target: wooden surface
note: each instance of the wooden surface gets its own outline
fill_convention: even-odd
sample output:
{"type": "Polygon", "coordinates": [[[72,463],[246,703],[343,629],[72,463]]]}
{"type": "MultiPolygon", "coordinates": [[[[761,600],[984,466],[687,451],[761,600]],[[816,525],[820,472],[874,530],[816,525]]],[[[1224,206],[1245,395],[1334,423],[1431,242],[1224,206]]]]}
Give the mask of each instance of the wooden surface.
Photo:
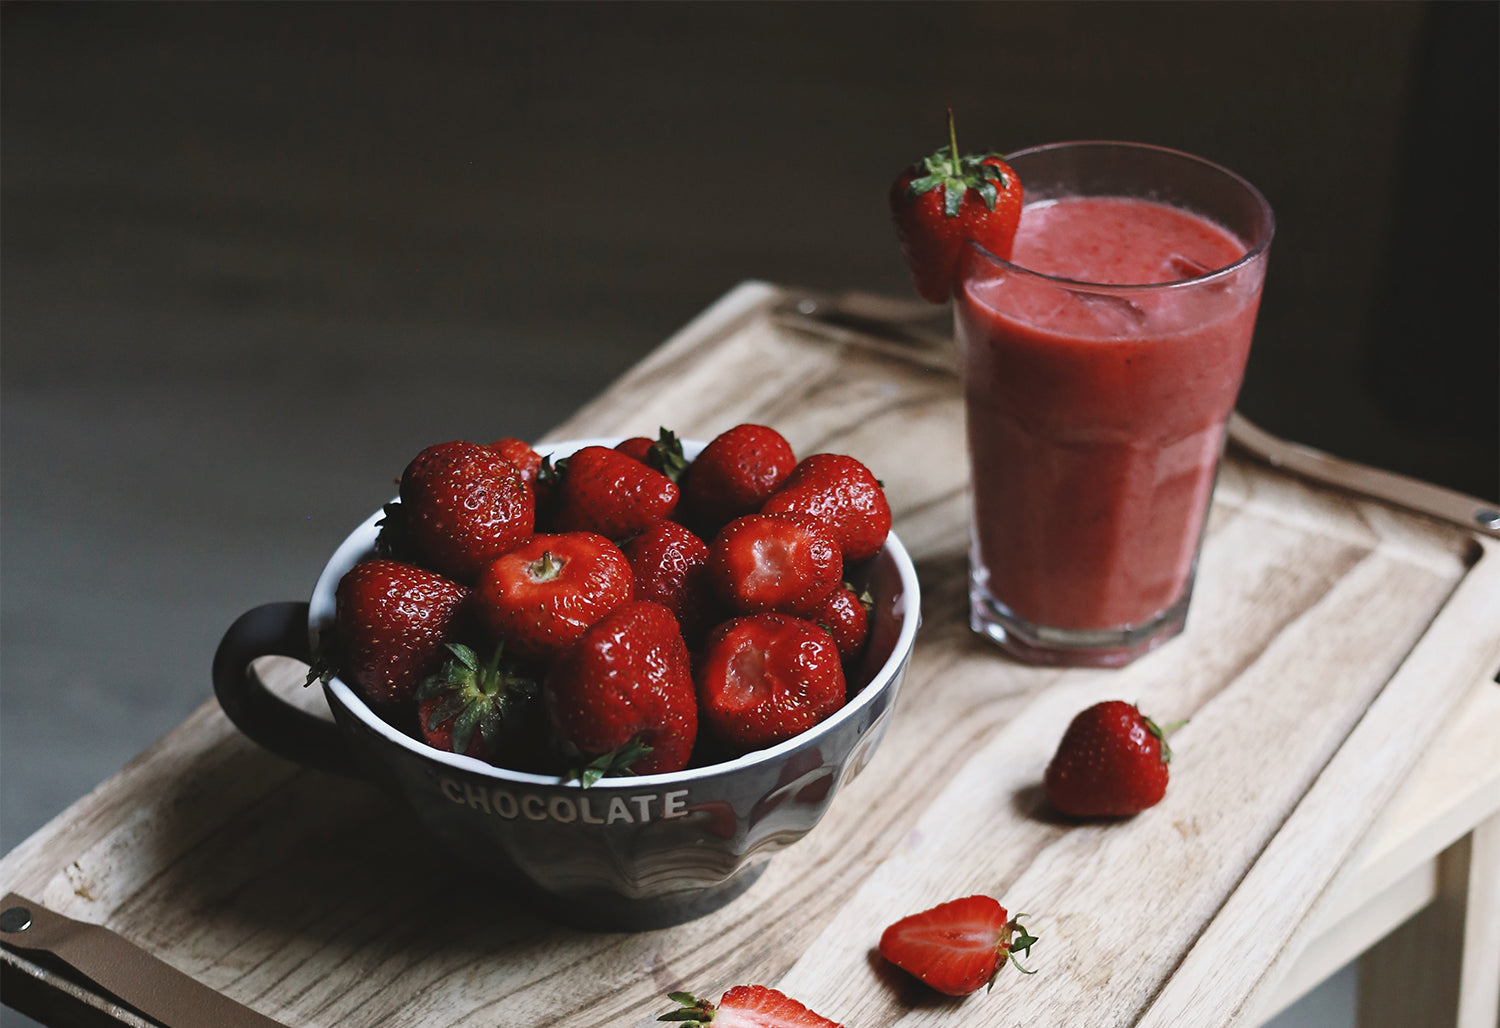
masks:
{"type": "MultiPolygon", "coordinates": [[[[1488,540],[1230,460],[1221,475],[1186,634],[1122,672],[1021,668],[969,633],[965,613],[966,486],[956,381],[934,362],[788,330],[765,317],[777,291],[750,283],[733,292],[552,435],[653,434],[659,424],[701,439],[744,419],[776,425],[802,454],[831,449],[861,456],[884,481],[924,586],[924,626],[895,718],[873,761],[809,837],[775,858],[757,885],[721,912],[674,929],[635,935],[587,934],[554,927],[451,869],[399,808],[366,786],[289,766],[242,739],[212,703],[0,861],[0,884],[72,917],[103,923],[182,970],[287,1025],[545,1025],[565,1011],[571,1025],[648,1025],[677,988],[713,995],[740,981],[775,984],[849,1027],[954,1023],[956,1004],[935,1001],[871,955],[882,926],[897,915],[976,890],[1033,915],[1035,977],[1012,976],[960,1006],[972,1024],[1203,1025],[1254,1023],[1269,1010],[1305,951],[1426,862],[1500,803],[1447,777],[1471,770],[1492,783],[1497,761],[1486,742],[1456,735],[1452,712],[1486,702],[1500,655],[1500,557],[1488,540]],[[1113,696],[1137,701],[1160,719],[1191,719],[1174,737],[1173,783],[1163,804],[1126,823],[1074,825],[1051,819],[1039,799],[1039,776],[1067,720],[1086,704],[1113,696]],[[1431,767],[1446,745],[1462,747],[1452,767],[1431,767]]],[[[295,667],[272,659],[265,673],[304,702],[295,667]]],[[[372,508],[391,472],[371,469],[372,508]]]]}

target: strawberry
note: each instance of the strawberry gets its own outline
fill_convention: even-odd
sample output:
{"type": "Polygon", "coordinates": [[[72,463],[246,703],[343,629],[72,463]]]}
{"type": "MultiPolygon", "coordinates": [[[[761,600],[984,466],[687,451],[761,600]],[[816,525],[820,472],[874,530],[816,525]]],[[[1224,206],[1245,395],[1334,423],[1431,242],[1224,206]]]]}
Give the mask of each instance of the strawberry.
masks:
{"type": "Polygon", "coordinates": [[[959,156],[951,108],[948,113],[949,144],[903,172],[893,183],[889,199],[900,245],[918,293],[926,300],[939,304],[947,302],[953,291],[965,242],[973,241],[1000,258],[1009,260],[1022,206],[1022,186],[1019,178],[998,153],[959,156]]]}
{"type": "Polygon", "coordinates": [[[559,534],[540,534],[486,566],[475,586],[474,606],[477,619],[493,641],[503,641],[514,655],[532,659],[547,659],[573,643],[590,627],[633,595],[633,574],[624,553],[609,540],[595,533],[576,532],[559,534]]]}
{"type": "Polygon", "coordinates": [[[471,647],[451,642],[446,646],[451,655],[439,672],[423,680],[416,694],[419,732],[428,745],[515,769],[539,769],[541,753],[537,745],[540,684],[533,678],[502,660],[503,646],[497,646],[491,659],[483,665],[471,647]]]}
{"type": "Polygon", "coordinates": [[[423,568],[397,561],[378,559],[359,563],[342,577],[336,590],[335,617],[342,671],[347,683],[371,703],[385,704],[411,701],[423,679],[439,669],[447,652],[444,644],[456,635],[469,589],[423,568]]]}
{"type": "Polygon", "coordinates": [[[1031,945],[1037,941],[1021,923],[1022,913],[1011,920],[1005,908],[990,896],[976,895],[950,901],[898,920],[885,929],[878,945],[881,956],[938,991],[951,996],[964,996],[992,984],[1001,966],[1009,961],[1025,973],[1031,973],[1016,963],[1012,954],[1018,950],[1029,955],[1031,945]]]}
{"type": "Polygon", "coordinates": [[[828,632],[809,622],[777,614],[761,614],[732,619],[714,628],[705,644],[696,677],[700,716],[713,733],[738,753],[771,746],[816,725],[844,705],[846,686],[837,648],[828,632]]]}
{"type": "Polygon", "coordinates": [[[646,436],[628,437],[614,446],[617,451],[625,454],[645,464],[654,441],[646,436]]]}
{"type": "Polygon", "coordinates": [[[630,766],[611,770],[643,774],[678,771],[687,765],[696,739],[698,719],[688,654],[676,620],[663,605],[645,601],[630,601],[608,614],[550,664],[542,691],[554,733],[565,748],[591,760],[619,753],[630,766]]]}
{"type": "Polygon", "coordinates": [[[796,459],[790,444],[775,429],[755,424],[741,424],[727,430],[711,440],[692,463],[682,483],[681,519],[705,538],[711,538],[722,527],[738,517],[756,512],[795,467],[796,459]]]}
{"type": "Polygon", "coordinates": [[[528,485],[535,486],[542,461],[542,457],[526,441],[513,437],[505,437],[488,444],[485,448],[494,452],[515,465],[528,485]]]}
{"type": "Polygon", "coordinates": [[[846,581],[830,593],[810,616],[810,620],[829,631],[837,646],[842,660],[847,665],[858,657],[868,636],[869,617],[873,607],[873,598],[868,591],[858,593],[846,581]]]}
{"type": "Polygon", "coordinates": [[[891,527],[891,511],[880,482],[864,464],[852,456],[825,453],[809,456],[799,463],[781,486],[761,508],[762,515],[800,514],[809,515],[823,522],[838,545],[846,563],[867,559],[880,550],[891,527]]]}
{"type": "Polygon", "coordinates": [[[805,515],[772,516],[753,514],[736,519],[719,532],[708,549],[708,577],[716,596],[735,612],[749,614],[775,611],[795,615],[808,615],[819,609],[825,599],[841,582],[843,564],[840,552],[823,522],[805,515]]]}
{"type": "Polygon", "coordinates": [[[698,640],[711,625],[717,606],[707,572],[709,548],[700,538],[676,522],[661,521],[624,545],[623,550],[633,572],[635,598],[659,603],[667,607],[677,619],[687,640],[698,640]]]}
{"type": "Polygon", "coordinates": [[[621,441],[614,448],[665,475],[675,483],[679,483],[688,465],[681,442],[672,431],[661,426],[657,439],[653,440],[644,436],[632,437],[621,441]]]}
{"type": "Polygon", "coordinates": [[[679,1009],[660,1016],[658,1021],[678,1023],[685,1028],[783,1028],[843,1028],[839,1024],[814,1012],[801,1003],[772,988],[756,985],[742,985],[726,990],[717,1005],[684,992],[672,992],[668,997],[679,1004],[679,1009]]]}
{"type": "Polygon", "coordinates": [[[1134,705],[1120,701],[1105,701],[1090,707],[1076,715],[1065,732],[1043,777],[1046,799],[1061,813],[1082,817],[1117,817],[1133,815],[1158,803],[1164,795],[1169,780],[1168,766],[1171,754],[1164,737],[1176,724],[1161,728],[1134,705]]]}
{"type": "Polygon", "coordinates": [[[559,464],[560,480],[556,488],[556,510],[552,526],[558,531],[594,531],[615,541],[622,541],[671,516],[678,502],[679,488],[666,475],[619,451],[603,446],[589,446],[581,449],[559,464]]]}
{"type": "Polygon", "coordinates": [[[487,563],[530,538],[534,527],[534,499],[517,467],[494,451],[473,443],[458,441],[433,445],[420,452],[404,470],[399,491],[406,529],[415,548],[435,571],[462,582],[470,582],[487,563]]]}

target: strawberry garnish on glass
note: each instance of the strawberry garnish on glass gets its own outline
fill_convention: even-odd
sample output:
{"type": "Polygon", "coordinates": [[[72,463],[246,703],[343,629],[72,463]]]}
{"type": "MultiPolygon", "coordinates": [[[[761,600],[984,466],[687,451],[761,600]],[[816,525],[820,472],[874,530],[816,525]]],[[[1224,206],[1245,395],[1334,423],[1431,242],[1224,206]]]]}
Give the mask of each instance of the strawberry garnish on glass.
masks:
{"type": "Polygon", "coordinates": [[[1014,952],[1028,953],[1037,940],[1021,923],[1024,913],[1011,918],[1001,904],[989,896],[975,895],[953,900],[898,920],[884,930],[878,948],[883,957],[939,992],[953,996],[963,996],[992,985],[1001,967],[1010,962],[1024,973],[1033,973],[1015,961],[1014,952]]]}
{"type": "Polygon", "coordinates": [[[998,153],[959,155],[952,111],[948,111],[949,144],[901,173],[890,190],[890,204],[901,248],[920,296],[933,303],[945,303],[952,295],[964,244],[971,240],[1002,259],[1010,258],[1022,205],[1022,186],[1019,178],[998,153]]]}

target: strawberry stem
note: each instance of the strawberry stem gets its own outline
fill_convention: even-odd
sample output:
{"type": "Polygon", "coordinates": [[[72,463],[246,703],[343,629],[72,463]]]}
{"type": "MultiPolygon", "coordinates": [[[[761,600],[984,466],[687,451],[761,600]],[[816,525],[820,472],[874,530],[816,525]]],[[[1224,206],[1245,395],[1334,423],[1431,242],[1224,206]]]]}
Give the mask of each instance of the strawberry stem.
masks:
{"type": "Polygon", "coordinates": [[[545,582],[555,579],[561,571],[562,563],[555,558],[549,551],[544,550],[541,556],[529,566],[528,570],[533,580],[545,582]]]}
{"type": "Polygon", "coordinates": [[[962,177],[959,152],[956,141],[956,131],[953,111],[950,106],[947,110],[947,120],[950,139],[950,154],[954,177],[962,177]]]}
{"type": "Polygon", "coordinates": [[[1029,915],[1022,913],[1015,916],[1006,926],[1008,932],[1013,933],[1013,937],[1007,940],[1006,946],[1008,961],[1024,974],[1033,974],[1037,972],[1023,967],[1016,958],[1015,953],[1018,950],[1025,953],[1029,959],[1031,946],[1038,941],[1037,937],[1031,935],[1020,919],[1029,915]]]}

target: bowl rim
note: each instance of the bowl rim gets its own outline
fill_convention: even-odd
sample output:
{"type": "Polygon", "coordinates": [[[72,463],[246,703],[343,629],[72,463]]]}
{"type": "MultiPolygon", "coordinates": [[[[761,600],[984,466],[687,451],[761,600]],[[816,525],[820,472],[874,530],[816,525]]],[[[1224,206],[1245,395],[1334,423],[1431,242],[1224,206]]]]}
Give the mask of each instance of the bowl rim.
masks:
{"type": "MultiPolygon", "coordinates": [[[[591,792],[626,791],[696,782],[772,763],[822,738],[856,717],[885,693],[911,655],[920,621],[920,585],[911,557],[892,529],[873,561],[889,555],[902,588],[892,607],[901,624],[889,655],[861,691],[831,716],[799,734],[773,746],[747,753],[730,760],[674,772],[603,778],[587,787],[591,792]]],[[[583,788],[576,779],[505,769],[469,756],[439,750],[406,734],[384,720],[337,675],[325,681],[325,693],[373,733],[412,755],[460,771],[515,785],[575,789],[583,788]]],[[[335,589],[346,570],[371,553],[379,522],[385,516],[384,509],[377,510],[345,537],[321,570],[309,604],[308,625],[310,643],[316,648],[318,634],[333,625],[335,589]]],[[[544,457],[560,458],[588,446],[614,446],[627,436],[559,440],[534,444],[534,449],[544,457]]],[[[703,440],[680,440],[687,458],[694,459],[707,443],[703,440]]]]}

